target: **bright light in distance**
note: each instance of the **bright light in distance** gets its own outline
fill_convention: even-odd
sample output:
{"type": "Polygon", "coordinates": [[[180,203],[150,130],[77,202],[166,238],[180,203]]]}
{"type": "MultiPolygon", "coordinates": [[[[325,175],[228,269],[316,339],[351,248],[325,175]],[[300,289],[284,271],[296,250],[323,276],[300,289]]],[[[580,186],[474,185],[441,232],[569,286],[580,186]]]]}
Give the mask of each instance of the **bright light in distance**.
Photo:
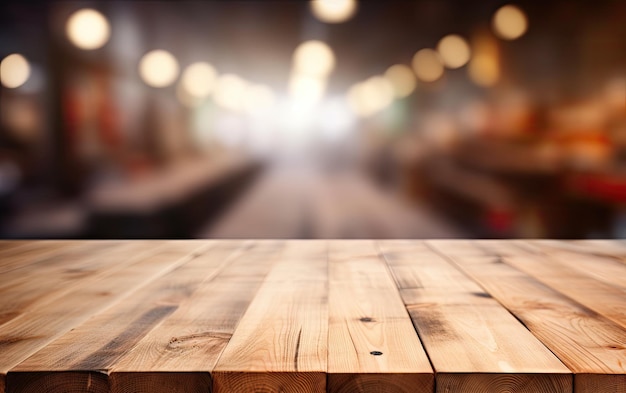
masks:
{"type": "Polygon", "coordinates": [[[358,115],[362,117],[368,117],[386,108],[392,104],[394,97],[394,90],[392,84],[385,78],[381,76],[375,76],[361,83],[356,84],[349,90],[347,99],[352,110],[358,115]]]}
{"type": "Polygon", "coordinates": [[[331,48],[326,43],[319,41],[314,40],[310,41],[307,41],[299,45],[296,49],[293,56],[294,69],[297,73],[310,76],[315,76],[320,77],[328,75],[335,68],[335,57],[331,48]]]}
{"type": "Polygon", "coordinates": [[[251,114],[258,114],[266,112],[275,105],[276,99],[274,92],[270,87],[263,85],[251,85],[246,90],[243,104],[245,111],[251,114]]]}
{"type": "Polygon", "coordinates": [[[315,112],[315,108],[309,105],[304,104],[301,102],[291,99],[279,101],[279,112],[281,115],[279,122],[281,126],[289,131],[295,129],[303,129],[311,126],[314,112],[315,112]]]}
{"type": "Polygon", "coordinates": [[[493,29],[497,36],[506,40],[514,40],[524,35],[528,28],[528,21],[526,15],[519,7],[512,5],[505,5],[499,9],[494,15],[492,22],[493,29]]]}
{"type": "Polygon", "coordinates": [[[355,119],[346,100],[340,97],[335,97],[326,101],[321,104],[318,119],[318,124],[324,139],[331,141],[338,141],[348,136],[353,129],[355,124],[355,119]]]}
{"type": "Polygon", "coordinates": [[[437,50],[445,66],[452,69],[460,68],[469,62],[471,54],[471,51],[469,45],[465,39],[458,35],[451,34],[446,36],[440,40],[437,46],[437,50]]]}
{"type": "Polygon", "coordinates": [[[108,20],[99,12],[93,9],[82,9],[72,14],[68,20],[66,26],[66,34],[70,41],[77,47],[84,50],[92,50],[100,48],[107,43],[110,37],[110,26],[108,20]]]}
{"type": "Polygon", "coordinates": [[[498,45],[495,38],[485,35],[480,35],[474,42],[474,54],[469,64],[468,71],[469,76],[472,81],[479,86],[484,87],[492,87],[500,80],[500,69],[498,45]]]}
{"type": "Polygon", "coordinates": [[[139,64],[139,73],[144,82],[150,86],[160,88],[166,87],[172,84],[178,76],[179,72],[179,66],[175,57],[169,52],[162,50],[154,50],[144,55],[139,64]]]}
{"type": "Polygon", "coordinates": [[[29,79],[31,72],[31,68],[27,60],[23,55],[15,53],[4,58],[0,64],[0,81],[3,87],[14,89],[22,86],[29,79]]]}
{"type": "Polygon", "coordinates": [[[398,64],[388,68],[384,75],[386,79],[390,82],[393,88],[395,96],[398,98],[404,98],[412,94],[416,87],[417,83],[415,75],[409,66],[398,64]]]}
{"type": "Polygon", "coordinates": [[[238,76],[233,74],[224,74],[218,78],[213,96],[217,105],[223,108],[238,111],[244,108],[244,98],[248,87],[248,83],[245,80],[238,76]]]}
{"type": "Polygon", "coordinates": [[[214,89],[217,78],[217,71],[212,65],[202,62],[198,62],[190,65],[186,68],[182,75],[181,84],[185,91],[190,95],[197,98],[205,98],[209,96],[214,89]]]}
{"type": "Polygon", "coordinates": [[[222,145],[226,147],[233,148],[240,147],[246,138],[246,126],[244,120],[242,117],[232,113],[222,112],[216,115],[213,126],[213,133],[216,140],[222,145]]]}
{"type": "Polygon", "coordinates": [[[374,114],[376,111],[371,105],[367,97],[364,81],[356,84],[351,87],[347,94],[347,101],[352,111],[360,117],[368,117],[374,114]]]}
{"type": "Polygon", "coordinates": [[[339,23],[344,22],[353,17],[357,10],[358,5],[356,0],[314,0],[310,2],[312,14],[322,22],[331,23],[339,23]]]}
{"type": "Polygon", "coordinates": [[[323,97],[326,87],[326,81],[317,77],[304,75],[293,75],[290,79],[288,89],[290,94],[293,99],[304,104],[315,104],[323,97]]]}
{"type": "Polygon", "coordinates": [[[394,93],[393,87],[387,79],[381,76],[375,76],[368,79],[365,83],[365,95],[371,106],[377,110],[381,110],[386,108],[393,103],[394,93]]]}
{"type": "Polygon", "coordinates": [[[180,82],[176,87],[176,96],[179,102],[185,106],[189,108],[195,108],[199,107],[202,103],[204,99],[190,95],[183,85],[180,82]]]}
{"type": "Polygon", "coordinates": [[[412,63],[415,73],[419,79],[425,82],[433,82],[441,78],[444,72],[443,64],[439,55],[435,50],[429,49],[422,49],[415,54],[412,63]]]}
{"type": "Polygon", "coordinates": [[[472,62],[470,63],[469,72],[470,79],[476,84],[483,87],[492,87],[499,81],[499,66],[496,59],[487,54],[476,55],[472,62]]]}

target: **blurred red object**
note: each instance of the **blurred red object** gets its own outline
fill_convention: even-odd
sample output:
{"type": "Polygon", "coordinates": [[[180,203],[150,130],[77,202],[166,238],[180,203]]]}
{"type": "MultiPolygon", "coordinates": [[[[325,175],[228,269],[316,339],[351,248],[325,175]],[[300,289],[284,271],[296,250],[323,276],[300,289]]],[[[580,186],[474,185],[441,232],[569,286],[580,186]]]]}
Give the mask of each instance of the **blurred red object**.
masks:
{"type": "Polygon", "coordinates": [[[580,174],[572,175],[568,180],[566,185],[569,190],[586,197],[592,198],[613,203],[617,203],[621,204],[626,202],[626,176],[622,175],[615,175],[580,174]]]}

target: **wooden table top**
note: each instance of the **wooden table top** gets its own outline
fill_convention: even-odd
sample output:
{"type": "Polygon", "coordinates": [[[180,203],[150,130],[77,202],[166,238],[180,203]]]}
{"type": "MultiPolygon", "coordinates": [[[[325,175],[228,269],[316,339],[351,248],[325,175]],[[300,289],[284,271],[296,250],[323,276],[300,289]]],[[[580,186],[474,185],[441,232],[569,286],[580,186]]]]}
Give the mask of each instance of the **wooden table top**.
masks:
{"type": "Polygon", "coordinates": [[[626,243],[618,241],[484,241],[450,240],[320,241],[236,240],[142,241],[0,241],[0,392],[443,392],[626,392],[626,243]]]}

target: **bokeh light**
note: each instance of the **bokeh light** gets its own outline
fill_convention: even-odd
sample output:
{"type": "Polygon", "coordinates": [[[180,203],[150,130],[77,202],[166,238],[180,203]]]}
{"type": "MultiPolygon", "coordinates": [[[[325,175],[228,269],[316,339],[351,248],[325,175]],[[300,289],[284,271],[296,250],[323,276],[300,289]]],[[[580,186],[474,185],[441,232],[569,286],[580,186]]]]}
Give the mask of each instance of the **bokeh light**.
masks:
{"type": "Polygon", "coordinates": [[[500,69],[499,52],[496,39],[484,34],[476,37],[474,41],[474,53],[469,64],[468,70],[468,74],[471,80],[477,85],[483,87],[492,87],[500,80],[500,69]]]}
{"type": "Polygon", "coordinates": [[[381,76],[375,76],[368,79],[365,83],[365,93],[367,98],[370,102],[371,106],[377,110],[383,110],[393,103],[394,91],[392,84],[385,78],[381,76]]]}
{"type": "Polygon", "coordinates": [[[425,82],[433,82],[441,78],[444,72],[444,69],[442,61],[438,53],[434,50],[426,48],[417,52],[414,57],[412,63],[415,73],[419,79],[425,82]]]}
{"type": "Polygon", "coordinates": [[[293,75],[290,79],[288,89],[290,94],[293,99],[304,104],[313,104],[318,102],[323,97],[326,87],[326,82],[324,79],[313,76],[305,75],[293,75]]]}
{"type": "Polygon", "coordinates": [[[154,50],[144,55],[139,64],[139,73],[144,82],[150,86],[160,88],[169,86],[175,81],[179,73],[179,66],[175,57],[169,52],[162,50],[154,50]]]}
{"type": "Polygon", "coordinates": [[[217,78],[217,70],[211,65],[204,62],[200,62],[189,65],[182,74],[181,82],[182,86],[189,95],[199,98],[204,98],[209,96],[214,89],[217,78]]]}
{"type": "Polygon", "coordinates": [[[398,64],[388,68],[384,75],[391,84],[393,88],[395,96],[398,98],[404,98],[412,94],[416,87],[417,83],[415,75],[409,66],[398,64]]]}
{"type": "Polygon", "coordinates": [[[295,51],[293,56],[294,68],[296,72],[306,75],[315,76],[326,76],[332,71],[335,65],[335,56],[331,48],[325,43],[320,41],[312,40],[300,44],[295,51]]]}
{"type": "Polygon", "coordinates": [[[234,111],[239,111],[243,109],[244,105],[244,98],[249,84],[242,78],[234,74],[223,74],[218,78],[213,95],[215,101],[217,105],[225,109],[228,109],[234,111]]]}
{"type": "Polygon", "coordinates": [[[190,94],[183,85],[182,83],[178,83],[176,87],[176,96],[179,102],[183,105],[189,108],[196,108],[200,106],[204,102],[204,98],[197,97],[190,94]]]}
{"type": "Polygon", "coordinates": [[[393,103],[394,93],[393,85],[387,78],[380,76],[374,76],[364,82],[354,85],[348,92],[347,98],[350,108],[359,116],[364,117],[368,117],[386,108],[393,103]]]}
{"type": "Polygon", "coordinates": [[[495,34],[499,37],[506,40],[514,40],[524,35],[528,28],[528,21],[526,15],[519,7],[512,5],[505,5],[499,9],[494,15],[492,23],[495,34]]]}
{"type": "Polygon", "coordinates": [[[276,99],[274,92],[270,87],[260,84],[255,85],[250,85],[246,90],[243,105],[246,112],[252,114],[257,114],[266,112],[275,105],[276,99]]]}
{"type": "Polygon", "coordinates": [[[318,124],[320,128],[321,134],[324,139],[332,142],[341,140],[348,136],[354,128],[355,123],[355,119],[345,98],[341,97],[334,97],[322,103],[320,110],[320,115],[318,118],[318,124]]]}
{"type": "Polygon", "coordinates": [[[367,103],[362,92],[363,90],[363,83],[357,83],[351,87],[348,91],[346,95],[346,100],[350,108],[354,113],[360,117],[366,117],[372,114],[372,110],[368,108],[367,103]]]}
{"type": "Polygon", "coordinates": [[[471,51],[469,45],[465,39],[458,35],[452,34],[446,36],[440,40],[437,46],[437,50],[445,66],[451,69],[460,68],[469,62],[471,54],[471,51]]]}
{"type": "Polygon", "coordinates": [[[358,7],[358,4],[356,0],[314,0],[310,2],[312,14],[322,22],[331,23],[339,23],[344,22],[352,18],[356,12],[358,7]]]}
{"type": "Polygon", "coordinates": [[[22,86],[29,79],[31,72],[31,68],[28,61],[23,55],[15,53],[4,58],[0,64],[0,81],[3,87],[14,89],[22,86]]]}
{"type": "Polygon", "coordinates": [[[94,50],[103,47],[108,41],[110,37],[111,31],[109,23],[105,16],[93,9],[81,9],[71,15],[67,22],[66,29],[67,38],[77,47],[84,50],[94,50]]]}

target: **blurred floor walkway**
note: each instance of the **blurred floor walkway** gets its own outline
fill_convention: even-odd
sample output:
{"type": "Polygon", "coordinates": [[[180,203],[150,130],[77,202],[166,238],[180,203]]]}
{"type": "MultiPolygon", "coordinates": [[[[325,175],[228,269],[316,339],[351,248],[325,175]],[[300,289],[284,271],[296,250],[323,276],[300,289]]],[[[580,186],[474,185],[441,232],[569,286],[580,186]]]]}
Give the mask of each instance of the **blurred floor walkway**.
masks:
{"type": "Polygon", "coordinates": [[[407,204],[391,193],[379,187],[364,175],[354,171],[330,171],[310,168],[277,166],[268,168],[241,198],[216,222],[197,236],[207,238],[434,238],[464,237],[462,232],[426,209],[407,204]]]}

